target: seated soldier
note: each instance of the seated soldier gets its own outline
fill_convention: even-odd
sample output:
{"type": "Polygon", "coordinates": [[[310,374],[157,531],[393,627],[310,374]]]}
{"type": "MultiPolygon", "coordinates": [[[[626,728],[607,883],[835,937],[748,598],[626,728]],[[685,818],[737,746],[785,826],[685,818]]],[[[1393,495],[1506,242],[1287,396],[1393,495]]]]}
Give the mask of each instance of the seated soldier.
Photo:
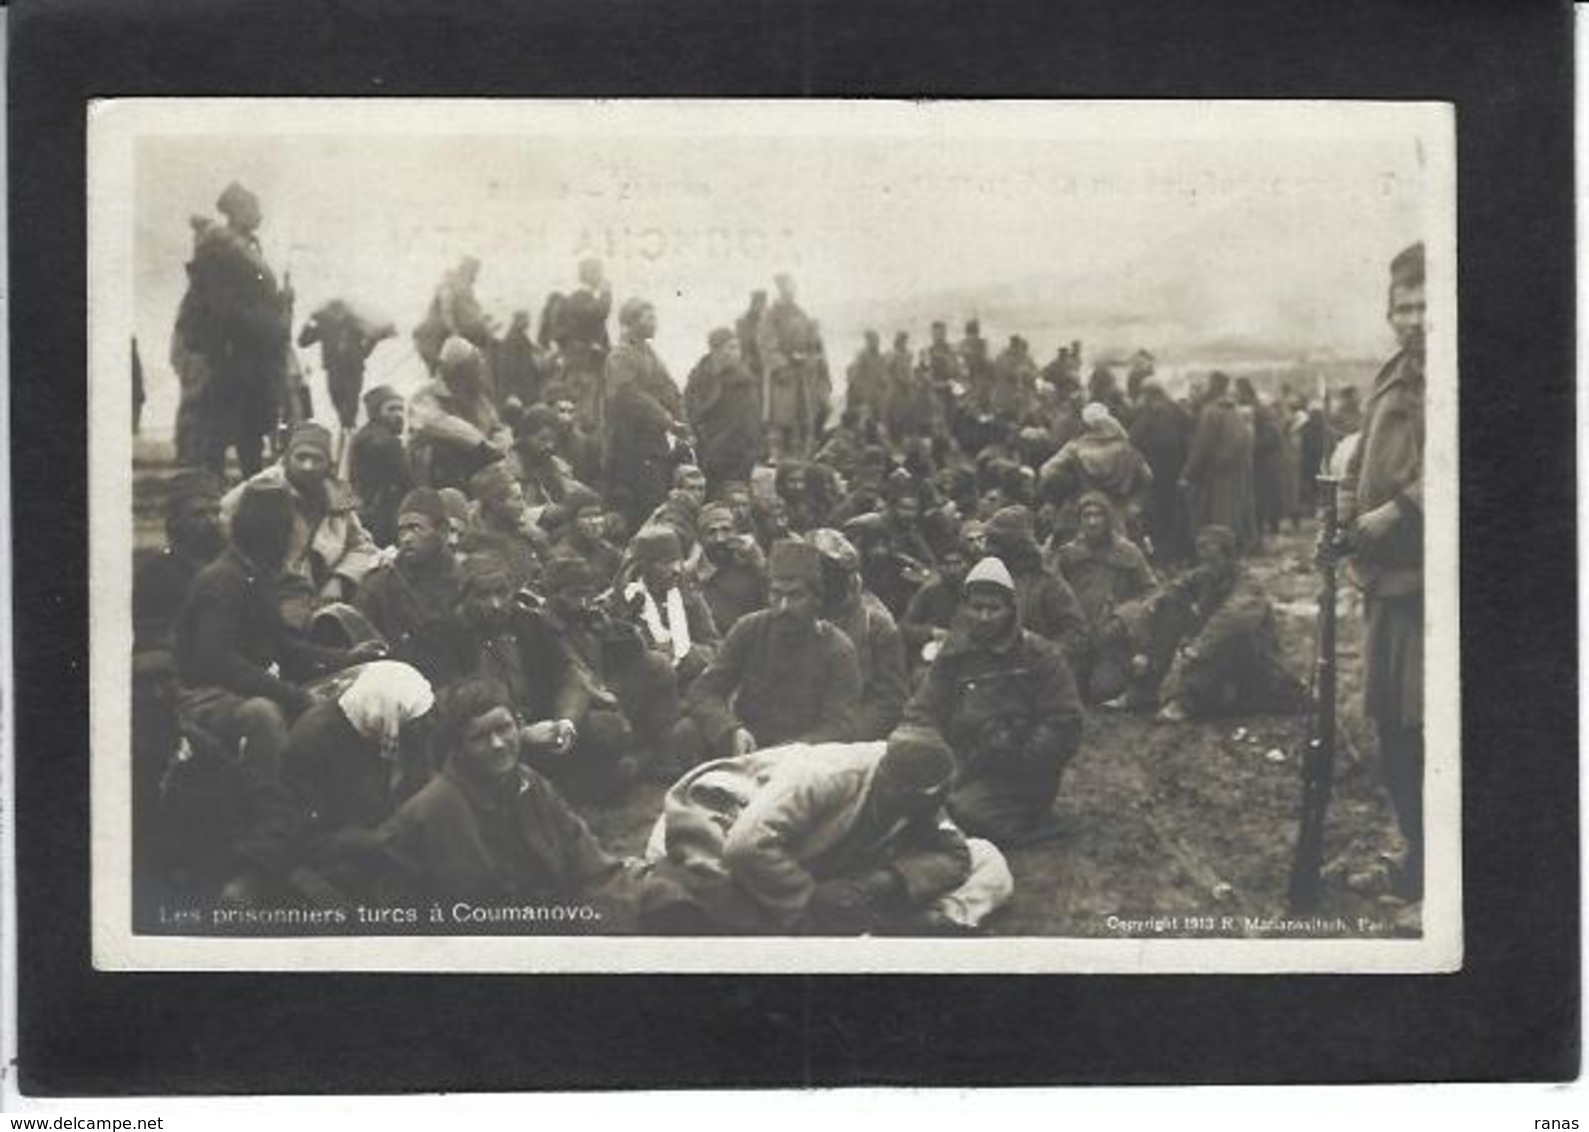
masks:
{"type": "Polygon", "coordinates": [[[448,530],[447,546],[455,553],[459,551],[463,536],[468,532],[473,522],[472,506],[467,496],[458,488],[447,487],[439,489],[437,493],[442,502],[447,514],[448,530]]]}
{"type": "Polygon", "coordinates": [[[663,527],[673,531],[679,543],[682,558],[693,561],[698,555],[696,529],[705,494],[702,474],[695,466],[686,464],[676,469],[674,486],[663,500],[643,521],[640,529],[647,527],[663,527]]]}
{"type": "Polygon", "coordinates": [[[1088,702],[1097,703],[1121,695],[1130,680],[1132,649],[1126,620],[1117,614],[1125,603],[1143,600],[1157,588],[1157,579],[1141,550],[1117,529],[1115,512],[1107,497],[1101,492],[1086,492],[1076,503],[1079,532],[1073,540],[1058,547],[1053,556],[1055,571],[1066,580],[1076,594],[1089,628],[1088,646],[1076,666],[1078,681],[1088,702]]]}
{"type": "Polygon", "coordinates": [[[923,518],[934,509],[936,502],[930,483],[919,479],[902,467],[890,474],[885,482],[884,493],[885,504],[881,512],[889,541],[894,553],[930,569],[935,559],[932,543],[923,527],[923,518]]]}
{"type": "Polygon", "coordinates": [[[765,557],[752,536],[739,528],[733,511],[727,504],[711,503],[702,508],[698,523],[702,552],[694,571],[696,584],[720,633],[726,634],[744,615],[766,607],[767,602],[767,571],[765,557]]]}
{"type": "Polygon", "coordinates": [[[230,546],[196,576],[178,616],[175,633],[179,719],[194,753],[183,762],[180,787],[167,783],[165,824],[172,830],[174,859],[193,872],[195,888],[226,885],[222,898],[246,903],[255,893],[238,879],[251,861],[268,870],[276,863],[271,827],[290,813],[281,779],[281,754],[286,742],[288,722],[302,714],[313,701],[301,682],[379,655],[380,647],[372,645],[351,652],[317,646],[282,620],[275,583],[290,546],[296,514],[293,496],[283,488],[262,484],[246,488],[232,515],[230,546]],[[186,788],[202,782],[207,792],[202,798],[186,788]]]}
{"type": "Polygon", "coordinates": [[[646,855],[657,864],[642,923],[646,930],[666,934],[756,933],[838,935],[870,933],[931,934],[970,931],[1009,898],[1014,884],[1001,853],[987,841],[967,840],[941,809],[955,768],[952,755],[931,730],[902,728],[887,741],[774,748],[698,766],[670,789],[646,855]]]}
{"type": "Polygon", "coordinates": [[[437,687],[459,678],[456,609],[459,591],[457,560],[448,545],[448,516],[439,493],[426,487],[409,492],[398,507],[396,556],[368,575],[358,597],[358,607],[385,639],[391,656],[416,668],[437,687]]]}
{"type": "Polygon", "coordinates": [[[719,486],[716,500],[732,512],[738,533],[757,536],[757,519],[754,493],[749,481],[727,481],[719,486]]]}
{"type": "Polygon", "coordinates": [[[611,585],[623,563],[623,552],[607,539],[608,517],[602,500],[595,492],[585,488],[576,488],[570,492],[561,506],[561,518],[566,518],[561,537],[554,542],[551,553],[553,557],[580,557],[593,568],[603,590],[611,585]]]}
{"type": "Polygon", "coordinates": [[[1015,582],[1023,628],[1055,642],[1063,648],[1072,668],[1085,655],[1088,636],[1087,622],[1075,594],[1066,581],[1045,569],[1035,535],[1035,518],[1030,508],[1017,504],[1001,508],[987,523],[988,553],[1000,560],[1015,582]]]}
{"type": "Polygon", "coordinates": [[[910,668],[914,671],[930,663],[948,637],[963,598],[963,586],[971,561],[971,550],[961,541],[945,547],[939,556],[935,573],[912,598],[899,624],[910,668]]]}
{"type": "Polygon", "coordinates": [[[772,546],[779,541],[790,537],[794,534],[789,521],[788,509],[781,496],[774,494],[768,496],[754,496],[752,502],[754,534],[759,545],[765,554],[770,554],[772,546]]]}
{"type": "Polygon", "coordinates": [[[336,699],[323,700],[308,709],[291,727],[282,759],[284,780],[301,818],[281,854],[282,864],[312,871],[329,889],[303,882],[303,873],[297,873],[299,887],[318,894],[325,902],[343,902],[346,897],[371,896],[347,843],[378,827],[431,779],[429,758],[430,714],[435,699],[430,682],[414,668],[398,661],[376,661],[361,667],[356,677],[336,699]]]}
{"type": "Polygon", "coordinates": [[[1055,526],[1064,542],[1075,536],[1080,521],[1075,509],[1081,495],[1096,490],[1108,497],[1123,528],[1134,531],[1154,475],[1145,458],[1132,444],[1122,423],[1114,418],[1108,406],[1094,400],[1081,409],[1082,433],[1066,443],[1039,471],[1040,490],[1044,498],[1059,505],[1055,526]]]}
{"type": "Polygon", "coordinates": [[[379,385],[363,396],[369,420],[353,435],[349,457],[349,481],[359,501],[359,517],[377,545],[384,547],[392,545],[396,537],[397,507],[413,484],[403,440],[405,413],[404,399],[388,385],[379,385]]]}
{"type": "Polygon", "coordinates": [[[693,753],[696,759],[746,754],[761,747],[797,743],[849,742],[854,736],[860,681],[856,649],[842,632],[819,618],[822,582],[820,553],[808,543],[790,539],[774,544],[770,565],[770,607],[741,618],[691,689],[677,735],[677,750],[693,753]]]}
{"type": "Polygon", "coordinates": [[[876,595],[892,614],[902,615],[914,595],[931,576],[931,563],[897,551],[884,516],[879,513],[868,513],[849,520],[843,525],[843,532],[856,548],[861,558],[862,579],[868,591],[876,595]]]}
{"type": "Polygon", "coordinates": [[[1284,669],[1272,604],[1256,581],[1241,566],[1233,531],[1213,524],[1199,529],[1195,542],[1198,566],[1171,585],[1146,606],[1134,639],[1141,643],[1132,660],[1133,680],[1125,695],[1111,702],[1111,706],[1146,708],[1164,700],[1159,719],[1171,722],[1231,714],[1298,712],[1307,708],[1308,698],[1299,681],[1284,669]]]}
{"type": "Polygon", "coordinates": [[[456,631],[451,639],[454,650],[450,668],[460,678],[474,677],[488,679],[506,689],[517,710],[526,711],[537,689],[517,632],[521,590],[511,567],[499,556],[487,550],[459,557],[458,581],[453,620],[456,631]]]}
{"type": "Polygon", "coordinates": [[[596,485],[600,479],[601,461],[600,440],[581,422],[577,401],[572,391],[565,384],[555,384],[546,388],[544,403],[552,407],[558,422],[556,454],[569,465],[575,478],[586,485],[596,485]]]}
{"type": "Polygon", "coordinates": [[[877,597],[864,589],[860,573],[860,558],[854,547],[838,532],[823,527],[811,533],[810,540],[822,555],[823,581],[823,603],[820,616],[845,633],[856,650],[860,676],[859,704],[856,715],[855,739],[862,742],[886,738],[898,724],[908,690],[904,652],[900,634],[891,614],[877,597]]]}
{"type": "Polygon", "coordinates": [[[459,549],[466,554],[487,551],[503,559],[511,569],[517,587],[532,585],[538,577],[548,543],[544,533],[533,520],[526,505],[522,487],[505,461],[495,461],[482,468],[470,478],[470,490],[475,502],[471,526],[460,540],[459,549]]]}
{"type": "MultiPolygon", "coordinates": [[[[506,690],[488,680],[467,680],[443,693],[437,711],[433,743],[441,765],[438,773],[378,829],[376,836],[398,888],[415,900],[440,902],[456,917],[456,901],[488,908],[509,905],[590,903],[598,909],[600,918],[569,921],[563,930],[622,931],[633,926],[635,906],[624,864],[606,851],[548,781],[522,762],[523,733],[506,690]]],[[[481,930],[502,933],[503,921],[481,921],[481,930]]]]}
{"type": "Polygon", "coordinates": [[[510,623],[526,684],[523,697],[514,699],[526,716],[570,721],[577,736],[567,757],[537,765],[567,793],[597,799],[618,795],[642,773],[668,781],[676,772],[676,752],[667,744],[680,715],[674,671],[668,657],[645,646],[634,626],[610,616],[597,600],[602,587],[591,566],[581,558],[552,557],[544,574],[546,597],[539,609],[515,609],[510,623]]]}
{"type": "Polygon", "coordinates": [[[681,492],[693,502],[697,510],[707,501],[707,481],[704,473],[697,465],[690,463],[681,463],[674,470],[672,489],[681,492]]]}
{"type": "Polygon", "coordinates": [[[571,490],[584,486],[574,477],[571,466],[557,454],[559,423],[556,412],[547,405],[533,404],[526,409],[515,427],[515,440],[510,458],[514,473],[521,483],[525,502],[533,515],[538,517],[544,508],[562,503],[571,490]]]}
{"type": "Polygon", "coordinates": [[[177,676],[174,629],[182,603],[195,577],[227,544],[219,519],[219,489],[207,470],[187,469],[176,472],[166,484],[165,520],[167,547],[138,566],[133,581],[132,734],[132,791],[135,873],[141,892],[145,883],[157,880],[158,812],[162,775],[180,740],[177,724],[177,676]]]}
{"type": "Polygon", "coordinates": [[[801,535],[824,524],[834,502],[834,487],[831,469],[791,458],[783,461],[777,467],[774,480],[776,496],[783,501],[790,531],[801,535]]]}
{"type": "Polygon", "coordinates": [[[360,583],[379,561],[379,551],[357,515],[357,501],[350,487],[332,475],[332,440],[329,431],[314,423],[295,425],[281,460],[231,490],[221,499],[223,520],[232,517],[244,492],[253,487],[284,488],[293,506],[291,537],[276,588],[284,622],[297,629],[307,630],[316,611],[327,604],[353,601],[360,583]]]}
{"type": "Polygon", "coordinates": [[[1016,584],[1001,561],[986,557],[968,573],[957,623],[905,711],[906,724],[934,727],[953,749],[958,769],[948,804],[949,813],[969,835],[985,837],[1002,847],[1016,847],[1052,836],[1057,831],[1051,811],[1064,770],[1080,746],[1083,712],[1069,665],[1060,647],[1022,627],[1016,584]]]}
{"type": "Polygon", "coordinates": [[[160,655],[164,668],[174,664],[174,626],[184,598],[196,575],[225,548],[226,540],[220,518],[220,494],[215,479],[202,469],[183,469],[174,474],[166,484],[165,523],[167,546],[157,555],[141,564],[135,574],[133,589],[133,613],[135,672],[138,658],[160,655]]]}
{"type": "Polygon", "coordinates": [[[712,659],[721,640],[704,598],[684,578],[680,543],[671,526],[649,525],[637,532],[629,547],[629,559],[615,582],[615,607],[628,622],[635,626],[646,646],[664,657],[672,668],[681,695],[712,659]]]}
{"type": "Polygon", "coordinates": [[[436,488],[463,488],[471,475],[485,465],[502,459],[512,443],[511,433],[502,422],[489,396],[484,359],[476,345],[454,335],[442,344],[435,377],[420,387],[409,402],[410,462],[417,482],[436,488]]]}
{"type": "Polygon", "coordinates": [[[881,512],[885,505],[884,485],[889,472],[890,460],[887,449],[879,445],[870,445],[859,453],[856,461],[854,481],[849,485],[849,490],[833,509],[828,521],[835,527],[841,527],[850,520],[864,514],[881,512]]]}
{"type": "Polygon", "coordinates": [[[832,469],[844,481],[853,480],[865,447],[859,414],[853,410],[846,409],[840,415],[838,424],[830,431],[817,452],[812,458],[812,462],[832,469]]]}

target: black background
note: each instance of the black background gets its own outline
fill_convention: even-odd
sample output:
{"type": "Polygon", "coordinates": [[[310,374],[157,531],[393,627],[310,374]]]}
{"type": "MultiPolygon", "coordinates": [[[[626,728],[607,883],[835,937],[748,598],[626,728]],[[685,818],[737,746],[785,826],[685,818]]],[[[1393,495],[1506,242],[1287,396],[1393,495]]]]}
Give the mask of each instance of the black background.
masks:
{"type": "Polygon", "coordinates": [[[1423,2],[1031,4],[544,0],[530,4],[50,0],[11,8],[12,376],[20,1081],[40,1093],[290,1092],[868,1083],[1229,1082],[1559,1079],[1577,1074],[1579,1001],[1573,423],[1572,30],[1568,3],[1423,2]],[[1459,171],[1465,969],[1460,975],[1412,977],[579,977],[98,974],[89,949],[85,319],[84,106],[93,96],[220,95],[565,95],[1375,98],[1451,101],[1457,104],[1459,171]]]}

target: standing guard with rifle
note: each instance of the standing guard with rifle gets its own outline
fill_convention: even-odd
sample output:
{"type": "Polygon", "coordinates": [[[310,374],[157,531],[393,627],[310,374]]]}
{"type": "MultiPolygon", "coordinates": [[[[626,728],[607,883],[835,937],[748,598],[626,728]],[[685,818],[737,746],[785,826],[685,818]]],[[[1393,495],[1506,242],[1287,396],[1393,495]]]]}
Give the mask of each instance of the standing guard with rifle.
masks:
{"type": "MultiPolygon", "coordinates": [[[[1400,252],[1390,264],[1388,319],[1401,349],[1380,371],[1366,404],[1364,424],[1336,495],[1341,512],[1337,531],[1326,530],[1319,557],[1322,565],[1347,556],[1364,594],[1364,708],[1377,733],[1382,773],[1407,850],[1392,876],[1393,893],[1410,903],[1421,903],[1424,877],[1423,800],[1423,530],[1422,467],[1424,436],[1425,296],[1424,249],[1421,241],[1400,252]]],[[[1306,812],[1292,898],[1317,894],[1317,851],[1305,862],[1300,851],[1309,848],[1308,816],[1306,812]]]]}

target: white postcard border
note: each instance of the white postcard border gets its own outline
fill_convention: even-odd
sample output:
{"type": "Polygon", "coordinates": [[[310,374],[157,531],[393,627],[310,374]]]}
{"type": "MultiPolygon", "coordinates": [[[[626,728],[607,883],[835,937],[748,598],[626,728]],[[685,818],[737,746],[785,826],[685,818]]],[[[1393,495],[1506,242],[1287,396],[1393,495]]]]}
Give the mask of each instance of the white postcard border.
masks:
{"type": "Polygon", "coordinates": [[[958,972],[1103,973],[1432,973],[1460,970],[1462,958],[1457,387],[1455,380],[1430,380],[1427,397],[1426,494],[1426,836],[1429,873],[1420,939],[1095,939],[1010,937],[955,940],[759,938],[697,939],[578,937],[327,937],[280,939],[151,936],[131,931],[130,710],[132,492],[126,345],[131,337],[134,149],[138,137],[159,134],[456,134],[461,120],[472,134],[575,134],[642,129],[651,136],[733,135],[1065,137],[1314,137],[1419,136],[1429,168],[1446,183],[1428,209],[1429,374],[1457,374],[1455,109],[1448,104],[1364,102],[1152,102],[638,101],[331,99],[127,99],[95,102],[88,110],[90,609],[92,956],[97,970],[277,971],[875,973],[958,972]]]}

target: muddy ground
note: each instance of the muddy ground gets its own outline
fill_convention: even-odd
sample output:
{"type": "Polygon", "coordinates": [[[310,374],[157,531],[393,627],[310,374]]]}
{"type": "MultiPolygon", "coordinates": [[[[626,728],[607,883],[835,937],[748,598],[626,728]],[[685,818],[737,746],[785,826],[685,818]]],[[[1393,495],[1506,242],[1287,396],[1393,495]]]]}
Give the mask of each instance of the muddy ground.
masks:
{"type": "MultiPolygon", "coordinates": [[[[1064,830],[1057,840],[1008,854],[1017,893],[985,927],[993,935],[1161,938],[1179,936],[1249,937],[1274,935],[1273,927],[1254,922],[1286,915],[1285,894],[1297,823],[1306,717],[1254,717],[1207,723],[1158,724],[1150,717],[1096,711],[1089,715],[1082,749],[1069,771],[1056,806],[1064,830]],[[1119,921],[1158,921],[1129,929],[1119,921]]],[[[1373,888],[1360,891],[1347,880],[1372,868],[1377,854],[1398,847],[1393,816],[1375,777],[1373,736],[1360,714],[1360,626],[1355,595],[1343,584],[1340,603],[1339,704],[1341,739],[1327,833],[1325,895],[1315,917],[1343,921],[1344,931],[1323,925],[1321,935],[1406,934],[1408,924],[1392,925],[1400,907],[1373,888]]],[[[1305,679],[1312,668],[1317,582],[1311,566],[1312,525],[1274,537],[1248,563],[1276,602],[1282,644],[1291,670],[1305,679]]],[[[662,787],[641,785],[622,805],[592,810],[587,815],[599,837],[617,852],[639,854],[660,807],[662,787]]],[[[162,543],[159,482],[170,463],[168,446],[139,441],[135,458],[136,554],[149,553],[162,543]]]]}

